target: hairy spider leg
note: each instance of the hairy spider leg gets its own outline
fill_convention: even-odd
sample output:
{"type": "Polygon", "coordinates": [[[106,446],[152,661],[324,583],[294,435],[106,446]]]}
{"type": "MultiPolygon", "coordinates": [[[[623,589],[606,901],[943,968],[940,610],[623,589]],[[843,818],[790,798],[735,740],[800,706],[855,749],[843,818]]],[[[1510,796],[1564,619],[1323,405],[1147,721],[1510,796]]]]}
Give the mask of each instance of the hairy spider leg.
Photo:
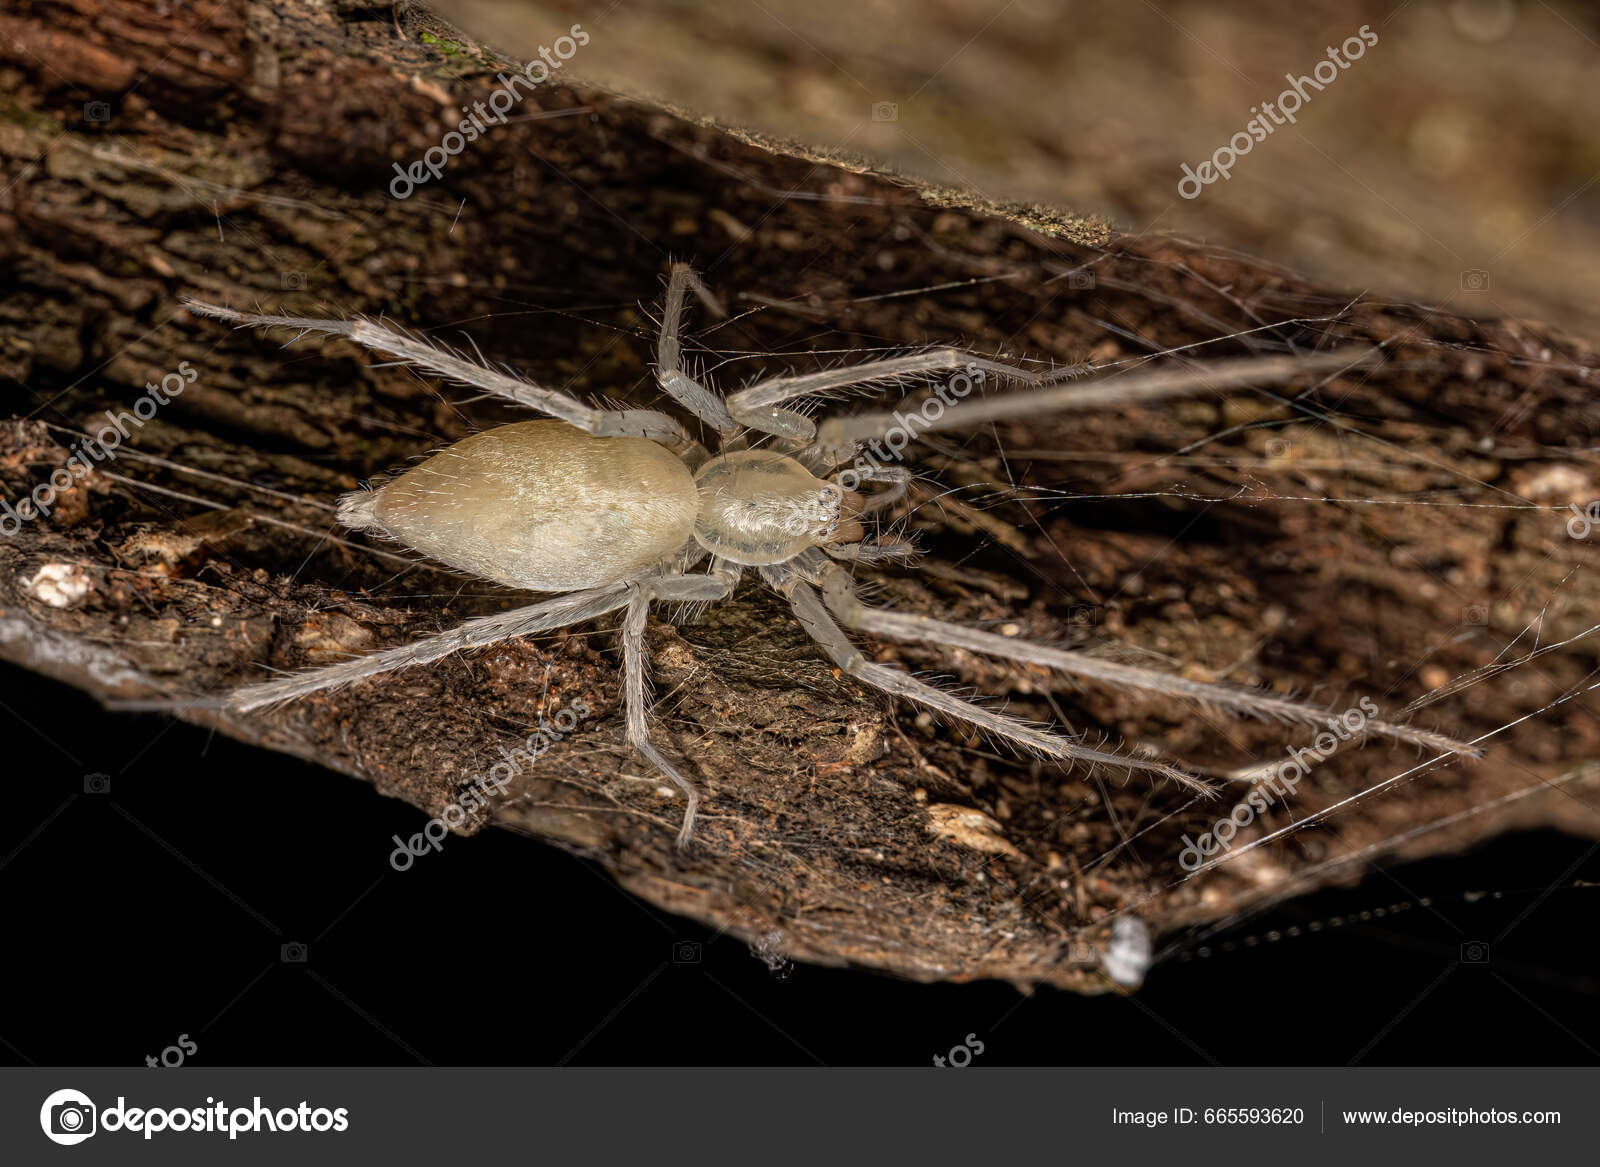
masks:
{"type": "Polygon", "coordinates": [[[570,395],[491,369],[456,354],[435,343],[416,338],[379,322],[359,319],[350,321],[252,314],[187,299],[184,305],[194,312],[243,326],[286,327],[348,338],[357,344],[460,384],[488,392],[563,421],[597,437],[637,437],[655,441],[684,457],[700,448],[679,423],[660,411],[639,409],[609,410],[590,406],[570,395]]]}
{"type": "Polygon", "coordinates": [[[621,628],[624,653],[624,698],[627,741],[632,748],[671,780],[686,795],[686,807],[675,845],[680,849],[686,848],[691,840],[700,799],[698,789],[651,742],[649,732],[649,681],[646,631],[650,604],[658,602],[704,602],[722,599],[732,593],[740,578],[741,568],[722,560],[714,560],[709,574],[641,581],[628,585],[627,611],[621,628]]]}
{"type": "Polygon", "coordinates": [[[842,671],[870,686],[893,696],[906,698],[959,721],[969,724],[1026,751],[1057,759],[1152,773],[1208,795],[1214,792],[1206,782],[1167,763],[1144,760],[1092,748],[964,700],[895,669],[868,660],[832,618],[820,597],[800,572],[785,564],[759,568],[763,579],[788,600],[798,621],[842,671]]]}
{"type": "MultiPolygon", "coordinates": [[[[1046,668],[1071,676],[1100,682],[1116,688],[1143,690],[1241,714],[1295,724],[1324,726],[1337,713],[1311,704],[1240,686],[1203,682],[1011,637],[1007,637],[924,616],[868,606],[860,600],[853,581],[845,570],[811,550],[792,560],[795,569],[820,585],[825,605],[847,628],[905,642],[925,643],[962,649],[1046,668]]],[[[1365,720],[1361,730],[1443,753],[1480,758],[1481,749],[1436,732],[1372,718],[1365,720]]]]}

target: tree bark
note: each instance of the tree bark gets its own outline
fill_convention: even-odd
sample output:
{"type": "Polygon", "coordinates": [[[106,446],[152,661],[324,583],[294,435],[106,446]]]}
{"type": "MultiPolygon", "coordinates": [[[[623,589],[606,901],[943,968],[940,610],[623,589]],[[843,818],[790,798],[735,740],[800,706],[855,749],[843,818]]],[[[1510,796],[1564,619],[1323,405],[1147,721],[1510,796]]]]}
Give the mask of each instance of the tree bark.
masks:
{"type": "MultiPolygon", "coordinates": [[[[182,310],[179,296],[308,316],[379,313],[481,351],[544,384],[636,402],[652,400],[648,313],[670,256],[694,260],[734,312],[730,323],[695,322],[705,349],[770,356],[714,370],[724,386],[780,365],[813,368],[851,348],[953,341],[1019,358],[1101,364],[1208,340],[1204,357],[1381,341],[1389,356],[1378,372],[1215,400],[1011,424],[916,446],[916,468],[959,492],[923,485],[903,518],[927,551],[922,570],[872,572],[884,602],[1046,640],[1166,659],[1195,676],[1295,689],[1340,711],[1369,696],[1389,717],[1420,701],[1416,721],[1468,739],[1494,730],[1482,763],[1442,764],[1378,743],[1337,753],[1239,840],[1349,806],[1190,879],[1177,856],[1234,803],[1014,758],[839,677],[771,594],[752,584],[693,623],[651,622],[659,740],[707,794],[693,851],[671,848],[682,805],[623,745],[614,621],[451,659],[259,715],[181,714],[261,746],[311,759],[439,816],[551,709],[585,704],[593,713],[460,830],[505,826],[584,853],[636,894],[792,959],[880,968],[920,980],[994,978],[1098,991],[1111,921],[1135,915],[1160,936],[1361,874],[1373,860],[1448,852],[1502,830],[1545,825],[1596,836],[1595,640],[1577,639],[1600,604],[1600,578],[1571,511],[1598,496],[1594,347],[1523,322],[1477,321],[1332,289],[1246,256],[1043,207],[1000,207],[567,82],[542,85],[405,199],[390,195],[393,166],[420,159],[512,65],[423,13],[307,0],[167,6],[133,0],[8,0],[0,5],[1,365],[0,486],[13,508],[67,462],[75,444],[186,364],[196,378],[50,507],[0,538],[0,654],[108,699],[215,694],[264,675],[406,642],[525,600],[335,529],[328,505],[362,479],[515,413],[432,386],[341,341],[234,332],[182,310]]],[[[1278,759],[1315,735],[1062,681],[960,653],[869,642],[873,658],[950,676],[1022,714],[1158,751],[1215,773],[1278,759]]]]}

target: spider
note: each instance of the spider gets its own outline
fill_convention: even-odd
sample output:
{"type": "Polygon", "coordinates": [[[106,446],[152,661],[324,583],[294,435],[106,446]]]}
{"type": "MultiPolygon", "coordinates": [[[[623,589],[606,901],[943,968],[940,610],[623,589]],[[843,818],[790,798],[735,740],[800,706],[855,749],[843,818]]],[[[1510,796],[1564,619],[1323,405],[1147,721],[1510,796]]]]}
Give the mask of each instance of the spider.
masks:
{"type": "MultiPolygon", "coordinates": [[[[258,315],[188,300],[190,310],[241,326],[281,326],[343,337],[401,363],[518,403],[549,419],[516,422],[472,434],[401,473],[341,497],[336,519],[348,528],[387,537],[446,566],[519,589],[560,594],[505,613],[478,618],[418,642],[233,690],[224,707],[244,713],[502,641],[566,627],[620,610],[626,741],[680,790],[686,802],[676,844],[690,845],[700,791],[650,739],[646,630],[652,603],[711,603],[731,596],[747,568],[786,599],[799,623],[841,671],[860,682],[967,724],[1024,751],[1054,759],[1151,773],[1209,793],[1207,783],[1173,764],[1106,751],[978,705],[863,655],[846,631],[956,648],[1047,668],[1078,679],[1151,692],[1281,722],[1319,725],[1330,713],[1311,704],[1241,686],[1202,682],[924,616],[866,605],[846,565],[914,557],[907,545],[868,537],[863,520],[905,496],[911,474],[862,453],[897,428],[904,444],[919,433],[1051,412],[1121,406],[1281,381],[1300,373],[1344,371],[1371,358],[1371,350],[1233,360],[1060,384],[1074,372],[1034,373],[964,350],[941,348],[829,370],[767,377],[724,398],[685,369],[679,336],[691,291],[715,312],[721,308],[690,265],[672,265],[655,356],[658,387],[717,435],[713,455],[673,417],[653,409],[605,409],[497,370],[378,321],[258,315]],[[857,386],[927,381],[943,373],[952,379],[937,408],[828,417],[818,422],[787,404],[857,386]],[[1024,387],[1019,391],[968,396],[990,378],[1024,387]],[[878,484],[869,498],[855,488],[878,484]]],[[[1468,748],[1427,730],[1372,719],[1366,731],[1450,753],[1468,748]]]]}

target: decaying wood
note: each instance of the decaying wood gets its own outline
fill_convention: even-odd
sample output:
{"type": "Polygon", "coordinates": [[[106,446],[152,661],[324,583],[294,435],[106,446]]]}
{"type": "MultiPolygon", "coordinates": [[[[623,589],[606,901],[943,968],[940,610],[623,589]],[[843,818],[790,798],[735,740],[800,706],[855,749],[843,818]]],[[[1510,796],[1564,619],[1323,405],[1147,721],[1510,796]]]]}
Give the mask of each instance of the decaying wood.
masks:
{"type": "MultiPolygon", "coordinates": [[[[1110,920],[1134,912],[1159,934],[1362,873],[1373,859],[1447,852],[1506,829],[1546,824],[1593,836],[1600,729],[1581,690],[1596,663],[1594,638],[1493,670],[1584,631],[1600,606],[1600,577],[1562,509],[1598,496],[1594,348],[1524,323],[1473,321],[1324,288],[1244,256],[1173,238],[1117,235],[1097,220],[1039,208],[993,207],[576,86],[546,85],[450,163],[444,179],[391,198],[392,163],[414,161],[492,87],[502,63],[429,19],[314,0],[160,6],[135,0],[15,0],[0,7],[1,367],[0,484],[13,504],[67,460],[74,442],[187,361],[197,379],[52,508],[0,541],[0,653],[108,699],[214,693],[251,678],[408,641],[522,599],[336,534],[327,504],[363,479],[511,413],[424,383],[341,342],[236,333],[182,311],[179,295],[300,314],[380,312],[480,349],[543,383],[630,400],[651,399],[647,315],[670,256],[697,261],[736,316],[700,339],[722,352],[791,354],[948,340],[1044,362],[1108,362],[1292,319],[1327,318],[1207,346],[1219,358],[1283,343],[1384,342],[1390,359],[1375,373],[1264,395],[1021,424],[924,446],[918,468],[965,492],[922,491],[906,523],[929,552],[924,572],[883,571],[880,599],[1026,635],[1167,659],[1194,675],[1295,689],[1341,710],[1369,694],[1389,716],[1432,693],[1416,720],[1468,738],[1499,729],[1482,763],[1430,766],[1309,828],[1185,881],[1178,850],[1232,803],[1013,759],[839,678],[771,596],[753,585],[691,624],[652,623],[659,734],[707,792],[694,851],[671,849],[681,805],[622,747],[613,623],[503,647],[242,719],[196,710],[185,717],[349,774],[437,815],[552,708],[585,703],[593,714],[517,779],[490,819],[589,855],[635,894],[800,960],[873,967],[920,979],[998,978],[1095,990],[1110,920]]],[[[1308,734],[1064,683],[965,655],[874,642],[876,658],[951,676],[1022,714],[1161,751],[1216,772],[1276,759],[1308,734]]],[[[1375,743],[1320,765],[1290,808],[1302,820],[1426,759],[1375,743]]],[[[718,369],[725,385],[773,364],[755,360],[718,369]]]]}

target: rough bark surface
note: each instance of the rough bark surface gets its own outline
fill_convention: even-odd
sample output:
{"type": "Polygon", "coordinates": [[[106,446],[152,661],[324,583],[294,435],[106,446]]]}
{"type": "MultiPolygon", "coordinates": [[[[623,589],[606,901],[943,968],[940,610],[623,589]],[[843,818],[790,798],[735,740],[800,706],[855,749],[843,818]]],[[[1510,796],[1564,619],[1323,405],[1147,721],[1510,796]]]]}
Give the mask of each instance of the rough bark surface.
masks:
{"type": "MultiPolygon", "coordinates": [[[[752,584],[693,623],[651,622],[659,735],[708,795],[692,853],[671,848],[681,804],[623,748],[614,622],[500,647],[248,717],[184,713],[239,738],[318,761],[437,814],[533,727],[541,709],[584,701],[594,712],[466,832],[493,822],[582,852],[636,894],[794,959],[877,968],[920,979],[998,978],[1094,991],[1111,920],[1132,912],[1161,935],[1361,873],[1373,859],[1453,851],[1493,832],[1539,824],[1600,835],[1595,803],[1600,730],[1582,686],[1597,664],[1591,638],[1514,665],[1531,649],[1577,635],[1600,605],[1600,581],[1563,508],[1598,496],[1594,348],[1529,325],[1473,321],[1325,288],[1247,257],[1173,238],[1117,235],[1094,217],[978,204],[580,86],[546,85],[450,163],[444,179],[391,198],[392,163],[414,161],[494,85],[500,61],[425,15],[316,0],[166,6],[132,0],[11,0],[0,6],[0,374],[0,486],[14,504],[64,463],[74,442],[187,361],[198,377],[109,461],[0,543],[0,654],[110,699],[217,693],[251,678],[406,642],[524,599],[336,534],[327,505],[362,479],[514,413],[429,385],[342,342],[237,333],[184,312],[179,295],[304,315],[383,313],[480,350],[543,383],[620,399],[652,400],[648,314],[670,256],[695,260],[736,317],[699,335],[706,350],[761,354],[717,370],[724,385],[785,363],[811,368],[848,348],[955,341],[1032,360],[1101,363],[1309,317],[1201,350],[1213,355],[1380,340],[1391,355],[1377,373],[1215,401],[1014,424],[919,446],[916,466],[959,494],[925,488],[903,520],[928,551],[923,570],[879,572],[881,602],[1310,695],[1339,711],[1370,695],[1388,715],[1424,699],[1417,721],[1468,738],[1497,729],[1482,763],[1428,766],[1309,828],[1187,880],[1176,855],[1232,803],[1014,759],[838,677],[773,596],[752,584]]],[[[1310,734],[1061,681],[966,655],[873,642],[869,653],[1006,699],[1012,711],[1169,754],[1215,773],[1279,757],[1310,734]]],[[[1254,833],[1328,808],[1425,759],[1379,743],[1335,755],[1254,833]]]]}

